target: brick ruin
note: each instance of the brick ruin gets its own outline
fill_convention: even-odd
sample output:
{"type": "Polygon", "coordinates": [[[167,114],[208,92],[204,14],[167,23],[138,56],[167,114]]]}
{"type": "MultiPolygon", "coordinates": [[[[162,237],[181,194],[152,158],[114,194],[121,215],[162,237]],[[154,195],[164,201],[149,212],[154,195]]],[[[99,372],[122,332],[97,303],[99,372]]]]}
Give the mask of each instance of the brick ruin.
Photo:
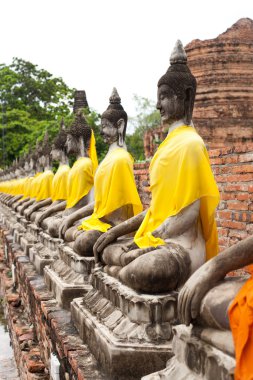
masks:
{"type": "MultiPolygon", "coordinates": [[[[185,47],[188,58],[188,64],[197,81],[198,85],[193,117],[195,127],[203,138],[209,149],[219,148],[225,146],[231,146],[247,142],[253,142],[253,29],[253,20],[247,18],[243,18],[238,21],[230,28],[216,38],[202,41],[197,39],[192,41],[185,47]]],[[[147,159],[152,156],[157,146],[154,140],[163,140],[166,131],[161,126],[156,129],[148,132],[145,137],[144,141],[145,155],[147,159]]]]}

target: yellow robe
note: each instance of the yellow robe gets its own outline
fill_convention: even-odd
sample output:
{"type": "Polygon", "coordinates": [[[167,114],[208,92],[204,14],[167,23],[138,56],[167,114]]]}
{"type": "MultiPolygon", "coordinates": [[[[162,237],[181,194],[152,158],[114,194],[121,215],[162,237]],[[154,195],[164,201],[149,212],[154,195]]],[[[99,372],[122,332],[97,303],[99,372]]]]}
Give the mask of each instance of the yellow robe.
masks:
{"type": "Polygon", "coordinates": [[[75,162],[73,166],[69,172],[68,179],[67,191],[68,195],[67,200],[67,208],[71,208],[76,205],[77,202],[82,198],[88,194],[92,187],[94,182],[93,168],[93,164],[91,159],[87,157],[81,157],[75,162]]]}
{"type": "Polygon", "coordinates": [[[52,196],[51,194],[52,201],[61,200],[65,200],[67,199],[67,195],[68,177],[70,169],[69,165],[60,165],[57,171],[54,176],[52,183],[52,196]]]}
{"type": "Polygon", "coordinates": [[[36,195],[38,191],[38,186],[39,182],[38,182],[40,175],[44,174],[40,172],[39,172],[37,173],[36,173],[32,179],[30,186],[30,198],[36,198],[36,195]]]}
{"type": "Polygon", "coordinates": [[[176,215],[183,209],[200,198],[200,217],[203,234],[206,244],[206,255],[208,260],[218,253],[218,239],[215,218],[215,210],[219,202],[219,193],[211,168],[207,151],[202,139],[193,127],[185,126],[180,126],[170,133],[159,147],[151,162],[149,170],[150,174],[150,188],[152,195],[150,207],[141,225],[135,235],[134,242],[141,248],[166,244],[162,239],[153,237],[152,232],[158,227],[169,217],[176,215]]]}
{"type": "Polygon", "coordinates": [[[234,341],[235,349],[236,366],[235,373],[235,380],[253,380],[253,273],[253,264],[248,267],[252,275],[250,279],[245,283],[236,296],[229,308],[229,319],[234,341]]]}
{"type": "Polygon", "coordinates": [[[94,212],[91,217],[83,221],[80,228],[84,230],[96,230],[104,232],[112,226],[104,222],[99,219],[125,205],[132,205],[134,214],[135,215],[142,211],[142,206],[136,187],[133,171],[133,159],[129,153],[123,148],[117,148],[108,154],[99,166],[96,172],[94,180],[95,196],[95,201],[94,212]]]}
{"type": "Polygon", "coordinates": [[[52,190],[52,183],[54,175],[52,171],[50,170],[46,170],[46,171],[41,174],[41,175],[37,177],[36,188],[36,195],[35,193],[36,200],[37,202],[48,198],[51,198],[52,190]]]}

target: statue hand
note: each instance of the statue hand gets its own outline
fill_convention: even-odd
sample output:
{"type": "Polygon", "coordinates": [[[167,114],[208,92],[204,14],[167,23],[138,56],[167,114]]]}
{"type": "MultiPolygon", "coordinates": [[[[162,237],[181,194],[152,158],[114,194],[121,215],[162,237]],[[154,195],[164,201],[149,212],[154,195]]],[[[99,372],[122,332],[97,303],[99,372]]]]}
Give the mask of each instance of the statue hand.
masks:
{"type": "Polygon", "coordinates": [[[69,221],[68,218],[64,218],[59,227],[59,238],[64,240],[64,236],[68,228],[71,227],[72,223],[70,219],[69,221]]]}
{"type": "MultiPolygon", "coordinates": [[[[115,241],[117,237],[115,236],[114,232],[109,230],[109,231],[102,234],[97,240],[93,247],[93,251],[95,259],[99,258],[98,257],[98,254],[102,252],[106,246],[115,241]]],[[[96,261],[97,263],[97,260],[96,261]]]]}
{"type": "Polygon", "coordinates": [[[40,225],[42,222],[47,216],[45,212],[41,214],[37,216],[36,215],[35,222],[37,225],[38,226],[40,227],[40,225]]]}
{"type": "Polygon", "coordinates": [[[197,318],[199,314],[202,300],[208,291],[215,286],[217,282],[215,276],[215,272],[213,269],[212,261],[208,261],[195,272],[187,281],[179,293],[178,302],[178,316],[181,322],[188,326],[191,322],[193,320],[197,318]]]}

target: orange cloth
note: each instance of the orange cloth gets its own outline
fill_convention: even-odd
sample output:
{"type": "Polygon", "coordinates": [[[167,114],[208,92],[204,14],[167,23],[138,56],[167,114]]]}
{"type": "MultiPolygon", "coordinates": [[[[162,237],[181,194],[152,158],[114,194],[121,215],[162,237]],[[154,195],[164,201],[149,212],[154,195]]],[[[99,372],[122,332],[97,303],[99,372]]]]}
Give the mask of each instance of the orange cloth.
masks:
{"type": "MultiPolygon", "coordinates": [[[[244,285],[240,290],[229,308],[229,313],[230,326],[232,331],[235,347],[236,366],[235,373],[235,380],[253,380],[253,275],[244,285]]],[[[251,274],[253,269],[251,265],[251,274]]]]}

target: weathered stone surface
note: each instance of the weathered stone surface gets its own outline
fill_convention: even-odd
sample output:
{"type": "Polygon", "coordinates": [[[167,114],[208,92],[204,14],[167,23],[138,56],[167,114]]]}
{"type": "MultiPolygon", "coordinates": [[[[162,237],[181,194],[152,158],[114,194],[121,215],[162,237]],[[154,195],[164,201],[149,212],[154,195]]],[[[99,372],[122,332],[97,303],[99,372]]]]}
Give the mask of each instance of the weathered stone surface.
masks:
{"type": "Polygon", "coordinates": [[[125,286],[115,279],[102,272],[98,271],[93,274],[93,289],[83,298],[75,298],[71,304],[71,311],[72,317],[81,337],[88,345],[95,357],[113,378],[124,378],[126,368],[129,377],[138,378],[156,369],[162,368],[163,364],[172,356],[171,345],[171,324],[175,322],[176,292],[157,296],[140,294],[125,286]]]}
{"type": "Polygon", "coordinates": [[[76,272],[63,261],[59,259],[60,260],[53,261],[50,266],[46,266],[44,269],[44,274],[45,282],[49,290],[53,292],[54,295],[60,306],[69,310],[70,304],[73,298],[81,296],[91,289],[91,285],[87,282],[87,278],[82,274],[76,272]]]}
{"type": "Polygon", "coordinates": [[[223,340],[223,349],[224,347],[224,339],[232,341],[232,336],[228,337],[229,332],[221,332],[209,329],[205,332],[200,332],[184,325],[180,325],[173,328],[174,334],[172,345],[172,349],[175,355],[173,358],[168,361],[166,369],[149,375],[142,378],[142,380],[168,380],[172,379],[183,380],[212,380],[217,379],[228,380],[232,380],[235,364],[235,359],[231,356],[216,348],[215,345],[215,338],[220,345],[223,340]],[[203,340],[201,334],[205,336],[206,340],[203,340]]]}

